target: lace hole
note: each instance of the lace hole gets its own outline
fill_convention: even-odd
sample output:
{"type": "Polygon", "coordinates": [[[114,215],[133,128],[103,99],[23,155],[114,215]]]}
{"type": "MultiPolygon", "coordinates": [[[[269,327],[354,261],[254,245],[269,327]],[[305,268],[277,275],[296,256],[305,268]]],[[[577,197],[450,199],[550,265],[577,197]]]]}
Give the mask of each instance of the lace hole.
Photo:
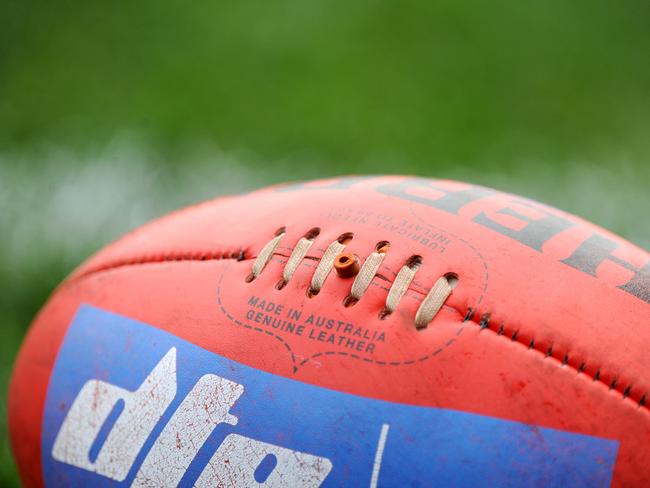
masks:
{"type": "Polygon", "coordinates": [[[245,279],[245,282],[248,283],[252,282],[255,278],[254,274],[252,273],[251,273],[247,275],[245,279]]]}
{"type": "Polygon", "coordinates": [[[345,307],[351,307],[355,305],[359,300],[351,295],[348,295],[343,301],[344,308],[345,307]]]}
{"type": "Polygon", "coordinates": [[[455,289],[458,284],[459,280],[458,274],[451,272],[444,274],[444,278],[445,278],[452,289],[455,289]]]}
{"type": "Polygon", "coordinates": [[[345,245],[349,243],[352,239],[354,234],[350,232],[346,232],[338,237],[337,241],[341,244],[345,245]]]}
{"type": "Polygon", "coordinates": [[[384,240],[377,243],[375,247],[375,251],[379,253],[383,254],[387,253],[390,248],[390,244],[389,242],[384,240]]]}
{"type": "Polygon", "coordinates": [[[316,227],[315,227],[311,229],[304,235],[304,238],[311,241],[315,239],[320,233],[321,232],[320,228],[316,227]]]}
{"type": "Polygon", "coordinates": [[[392,313],[388,308],[385,308],[381,310],[378,316],[379,320],[384,320],[389,317],[392,313]]]}
{"type": "Polygon", "coordinates": [[[419,255],[414,255],[410,257],[409,257],[405,264],[405,266],[413,270],[415,270],[419,268],[422,262],[422,257],[419,255]]]}

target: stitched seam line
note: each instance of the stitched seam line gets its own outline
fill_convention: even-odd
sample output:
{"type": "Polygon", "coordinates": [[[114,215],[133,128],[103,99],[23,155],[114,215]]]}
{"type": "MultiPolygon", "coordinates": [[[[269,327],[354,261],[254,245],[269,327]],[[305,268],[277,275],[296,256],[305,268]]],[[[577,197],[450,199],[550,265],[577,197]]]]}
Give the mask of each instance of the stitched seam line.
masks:
{"type": "Polygon", "coordinates": [[[254,259],[254,256],[247,256],[243,247],[235,250],[219,251],[204,251],[192,253],[188,252],[171,252],[153,256],[151,255],[145,255],[128,259],[119,259],[85,270],[78,274],[72,274],[63,284],[75,282],[96,274],[121,268],[140,265],[162,263],[168,262],[209,261],[232,260],[241,261],[254,259]]]}
{"type": "MultiPolygon", "coordinates": [[[[501,324],[497,329],[491,326],[489,313],[476,319],[474,309],[470,308],[466,312],[464,322],[470,322],[480,327],[481,331],[486,329],[498,335],[544,355],[544,359],[551,358],[558,361],[558,366],[571,368],[578,374],[582,374],[593,381],[621,394],[623,400],[628,398],[636,402],[638,407],[646,410],[650,410],[646,403],[647,397],[647,392],[633,392],[633,383],[621,384],[616,374],[609,383],[601,379],[602,367],[598,367],[595,374],[585,372],[588,363],[584,362],[577,366],[570,362],[570,353],[566,353],[562,359],[553,355],[553,346],[544,349],[535,343],[534,336],[529,342],[519,339],[519,329],[514,330],[510,337],[504,334],[505,324],[501,324]]],[[[80,274],[73,275],[64,282],[62,286],[80,281],[93,275],[120,268],[151,264],[182,262],[194,262],[227,260],[246,261],[255,259],[255,256],[248,256],[243,247],[235,250],[221,251],[204,251],[192,253],[186,252],[167,253],[155,256],[147,255],[129,259],[117,260],[87,270],[80,274]]],[[[418,290],[409,288],[410,291],[422,296],[426,295],[418,290]]],[[[288,258],[284,254],[275,252],[274,256],[288,258]]],[[[318,259],[306,255],[305,259],[318,259]]],[[[388,281],[384,277],[377,275],[379,279],[388,281]]],[[[457,312],[463,314],[460,310],[456,309],[457,312]]]]}
{"type": "Polygon", "coordinates": [[[609,383],[601,379],[601,375],[602,367],[598,367],[595,374],[584,372],[587,365],[586,361],[577,366],[570,364],[570,358],[571,354],[567,352],[561,359],[553,355],[553,347],[552,345],[545,349],[536,344],[534,337],[528,342],[522,340],[518,338],[519,330],[514,330],[510,337],[504,334],[505,324],[501,324],[498,329],[491,327],[489,321],[489,315],[483,315],[480,320],[475,319],[472,309],[468,309],[468,315],[467,319],[471,322],[479,326],[481,331],[486,329],[502,337],[507,338],[525,347],[529,350],[533,350],[544,355],[544,359],[550,358],[554,359],[558,362],[557,366],[570,368],[578,374],[582,374],[594,382],[605,386],[610,390],[614,390],[621,394],[623,400],[629,398],[637,403],[638,408],[649,409],[646,403],[647,391],[640,394],[632,395],[633,383],[621,384],[618,380],[618,376],[614,375],[613,380],[609,383]]]}

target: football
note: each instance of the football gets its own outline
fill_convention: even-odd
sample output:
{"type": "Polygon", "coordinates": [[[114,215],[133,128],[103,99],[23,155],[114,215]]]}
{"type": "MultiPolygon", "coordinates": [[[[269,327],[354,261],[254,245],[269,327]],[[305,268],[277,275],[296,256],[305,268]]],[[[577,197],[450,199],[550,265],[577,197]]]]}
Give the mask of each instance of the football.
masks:
{"type": "Polygon", "coordinates": [[[182,210],[135,230],[90,258],[59,286],[33,322],[14,367],[9,394],[9,421],[12,444],[23,484],[28,487],[90,486],[303,487],[332,486],[648,486],[650,482],[650,254],[609,232],[576,217],[528,199],[465,183],[398,176],[367,176],[280,185],[244,195],[221,198],[182,210]]]}

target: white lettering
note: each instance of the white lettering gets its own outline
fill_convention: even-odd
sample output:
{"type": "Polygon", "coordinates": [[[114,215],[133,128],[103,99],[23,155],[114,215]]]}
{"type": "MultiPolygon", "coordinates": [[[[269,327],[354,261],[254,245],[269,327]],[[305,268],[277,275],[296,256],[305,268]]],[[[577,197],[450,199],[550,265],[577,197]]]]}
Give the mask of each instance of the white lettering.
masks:
{"type": "Polygon", "coordinates": [[[262,487],[269,488],[292,487],[319,487],[333,467],[329,459],[308,454],[259,441],[235,434],[230,434],[225,439],[206,467],[196,483],[194,488],[231,487],[262,487]],[[276,465],[265,480],[261,482],[255,481],[255,472],[262,462],[269,454],[276,458],[276,465]]]}
{"type": "MultiPolygon", "coordinates": [[[[52,453],[54,459],[122,482],[128,475],[144,444],[177,394],[176,367],[176,348],[171,348],[134,392],[97,379],[86,382],[71,407],[54,442],[52,453]],[[112,427],[105,424],[120,402],[124,405],[112,427]],[[95,446],[102,429],[111,428],[101,446],[95,446]],[[96,450],[96,459],[91,459],[96,450]]],[[[177,409],[147,454],[131,486],[140,488],[178,485],[197,454],[211,434],[221,424],[237,425],[239,419],[229,412],[244,392],[244,385],[208,373],[201,377],[177,409]]],[[[231,433],[224,440],[212,457],[196,482],[196,488],[219,486],[276,488],[281,487],[319,487],[333,467],[329,459],[320,457],[231,433]],[[256,477],[256,473],[269,455],[274,463],[261,470],[267,471],[256,477]]]]}
{"type": "Polygon", "coordinates": [[[120,481],[124,480],[144,443],[176,394],[176,349],[172,348],[155,367],[136,391],[132,392],[99,380],[91,380],[85,383],[65,419],[54,443],[52,453],[54,459],[120,481]],[[90,450],[108,416],[119,401],[124,401],[124,407],[98,453],[94,462],[90,460],[90,450]]]}
{"type": "Polygon", "coordinates": [[[184,400],[166,426],[144,461],[132,485],[136,487],[146,487],[175,486],[179,483],[190,464],[213,430],[221,423],[236,425],[239,419],[229,413],[229,409],[233,406],[244,391],[244,387],[237,383],[210,374],[202,377],[184,400]]]}

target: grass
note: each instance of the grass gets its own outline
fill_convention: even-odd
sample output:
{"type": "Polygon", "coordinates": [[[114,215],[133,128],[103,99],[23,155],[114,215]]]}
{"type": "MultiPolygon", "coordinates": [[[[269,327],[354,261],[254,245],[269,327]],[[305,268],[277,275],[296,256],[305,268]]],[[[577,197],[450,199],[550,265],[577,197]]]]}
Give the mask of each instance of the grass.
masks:
{"type": "MultiPolygon", "coordinates": [[[[370,2],[194,2],[191,7],[179,1],[53,2],[5,0],[0,21],[0,314],[0,390],[5,392],[13,357],[29,322],[56,283],[89,254],[123,232],[174,208],[227,192],[243,191],[275,182],[350,173],[408,173],[468,180],[537,198],[590,219],[650,249],[648,182],[650,178],[650,63],[646,62],[650,46],[650,6],[642,1],[461,2],[440,1],[370,2]]],[[[7,442],[4,409],[0,423],[0,486],[18,485],[7,442]]]]}

